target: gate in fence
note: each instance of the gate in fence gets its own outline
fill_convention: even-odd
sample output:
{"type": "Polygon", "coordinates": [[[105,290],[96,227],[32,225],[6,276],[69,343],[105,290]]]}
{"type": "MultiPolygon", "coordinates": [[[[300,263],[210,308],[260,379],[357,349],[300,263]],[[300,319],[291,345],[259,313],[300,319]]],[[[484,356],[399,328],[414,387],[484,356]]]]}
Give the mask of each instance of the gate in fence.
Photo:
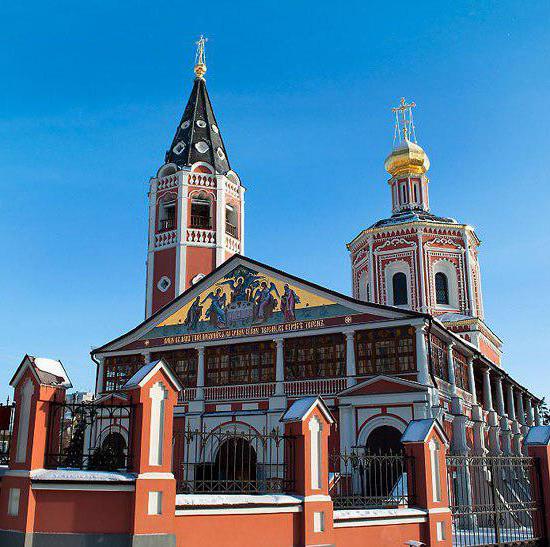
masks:
{"type": "Polygon", "coordinates": [[[259,494],[293,492],[294,485],[295,439],[277,430],[259,432],[241,424],[210,430],[206,429],[184,431],[175,433],[173,443],[173,469],[177,484],[177,493],[188,494],[198,493],[259,494]]]}
{"type": "Polygon", "coordinates": [[[449,495],[453,526],[453,545],[460,547],[487,546],[546,545],[546,531],[544,527],[544,511],[538,462],[535,458],[520,456],[447,456],[447,462],[449,495]]]}

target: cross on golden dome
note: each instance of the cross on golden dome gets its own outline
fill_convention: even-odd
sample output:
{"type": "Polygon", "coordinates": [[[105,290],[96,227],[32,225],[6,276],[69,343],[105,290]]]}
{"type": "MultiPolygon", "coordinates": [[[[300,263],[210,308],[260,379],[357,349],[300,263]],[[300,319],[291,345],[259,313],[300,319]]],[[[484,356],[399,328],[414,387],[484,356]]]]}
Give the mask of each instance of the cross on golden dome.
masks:
{"type": "Polygon", "coordinates": [[[412,110],[417,104],[413,102],[407,103],[404,97],[403,97],[400,102],[399,106],[391,108],[395,115],[395,121],[394,144],[402,142],[402,140],[416,142],[416,138],[412,110]],[[403,137],[400,136],[402,132],[403,137]]]}
{"type": "Polygon", "coordinates": [[[194,72],[198,78],[203,78],[207,70],[206,62],[205,49],[205,45],[207,40],[202,34],[199,39],[196,43],[197,47],[195,58],[195,63],[194,72]]]}

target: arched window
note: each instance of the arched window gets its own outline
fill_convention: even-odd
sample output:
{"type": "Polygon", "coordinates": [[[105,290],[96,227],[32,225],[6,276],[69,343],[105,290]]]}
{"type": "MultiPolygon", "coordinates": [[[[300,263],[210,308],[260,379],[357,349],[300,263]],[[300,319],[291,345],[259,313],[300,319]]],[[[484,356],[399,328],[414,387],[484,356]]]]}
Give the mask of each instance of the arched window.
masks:
{"type": "Polygon", "coordinates": [[[238,221],[238,217],[237,212],[235,206],[227,204],[226,207],[226,233],[235,238],[239,237],[238,236],[238,227],[237,229],[238,221]]]}
{"type": "Polygon", "coordinates": [[[449,292],[448,279],[446,275],[441,272],[437,272],[435,275],[436,304],[449,305],[449,292]]]}
{"type": "Polygon", "coordinates": [[[163,197],[160,203],[159,208],[159,217],[158,230],[171,230],[175,228],[176,224],[176,204],[174,196],[170,194],[163,197]]]}
{"type": "Polygon", "coordinates": [[[407,285],[407,281],[406,276],[403,272],[398,272],[393,275],[392,279],[393,297],[393,305],[399,306],[400,305],[408,305],[407,285]]]}
{"type": "Polygon", "coordinates": [[[190,226],[191,228],[210,229],[212,228],[211,219],[211,202],[206,193],[202,192],[191,199],[191,221],[190,226]]]}

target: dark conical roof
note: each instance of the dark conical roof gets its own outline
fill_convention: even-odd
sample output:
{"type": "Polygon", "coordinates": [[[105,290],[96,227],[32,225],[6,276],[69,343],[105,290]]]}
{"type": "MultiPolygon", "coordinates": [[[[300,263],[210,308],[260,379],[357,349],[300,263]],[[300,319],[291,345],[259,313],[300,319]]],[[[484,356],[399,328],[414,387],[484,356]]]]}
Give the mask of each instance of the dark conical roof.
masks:
{"type": "Polygon", "coordinates": [[[220,132],[214,114],[204,79],[198,76],[194,82],[193,89],[170,148],[166,153],[165,163],[175,163],[179,168],[189,167],[196,162],[206,162],[213,166],[217,173],[227,173],[230,169],[229,162],[220,132]]]}

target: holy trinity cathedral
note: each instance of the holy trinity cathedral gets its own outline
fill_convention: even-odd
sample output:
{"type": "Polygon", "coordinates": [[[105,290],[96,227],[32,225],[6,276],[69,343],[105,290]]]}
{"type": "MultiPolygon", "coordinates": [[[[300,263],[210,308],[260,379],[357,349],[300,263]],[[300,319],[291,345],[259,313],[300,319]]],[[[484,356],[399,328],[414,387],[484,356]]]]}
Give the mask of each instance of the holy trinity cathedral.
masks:
{"type": "Polygon", "coordinates": [[[445,426],[454,453],[520,453],[526,428],[538,421],[539,400],[505,372],[501,362],[501,341],[484,320],[478,250],[480,242],[471,225],[433,213],[429,199],[429,157],[416,141],[411,104],[404,101],[394,109],[396,130],[394,146],[385,161],[393,214],[360,231],[347,245],[351,257],[353,297],[341,294],[245,256],[245,186],[232,166],[206,86],[204,42],[199,43],[192,91],[163,163],[150,181],[146,303],[146,320],[127,333],[91,352],[97,365],[97,395],[118,391],[139,367],[162,357],[174,370],[184,387],[175,416],[175,431],[190,427],[214,429],[228,426],[270,430],[278,426],[281,416],[295,399],[309,395],[321,395],[339,422],[331,437],[333,449],[343,451],[352,447],[399,448],[400,437],[410,420],[434,416],[445,426]]]}

